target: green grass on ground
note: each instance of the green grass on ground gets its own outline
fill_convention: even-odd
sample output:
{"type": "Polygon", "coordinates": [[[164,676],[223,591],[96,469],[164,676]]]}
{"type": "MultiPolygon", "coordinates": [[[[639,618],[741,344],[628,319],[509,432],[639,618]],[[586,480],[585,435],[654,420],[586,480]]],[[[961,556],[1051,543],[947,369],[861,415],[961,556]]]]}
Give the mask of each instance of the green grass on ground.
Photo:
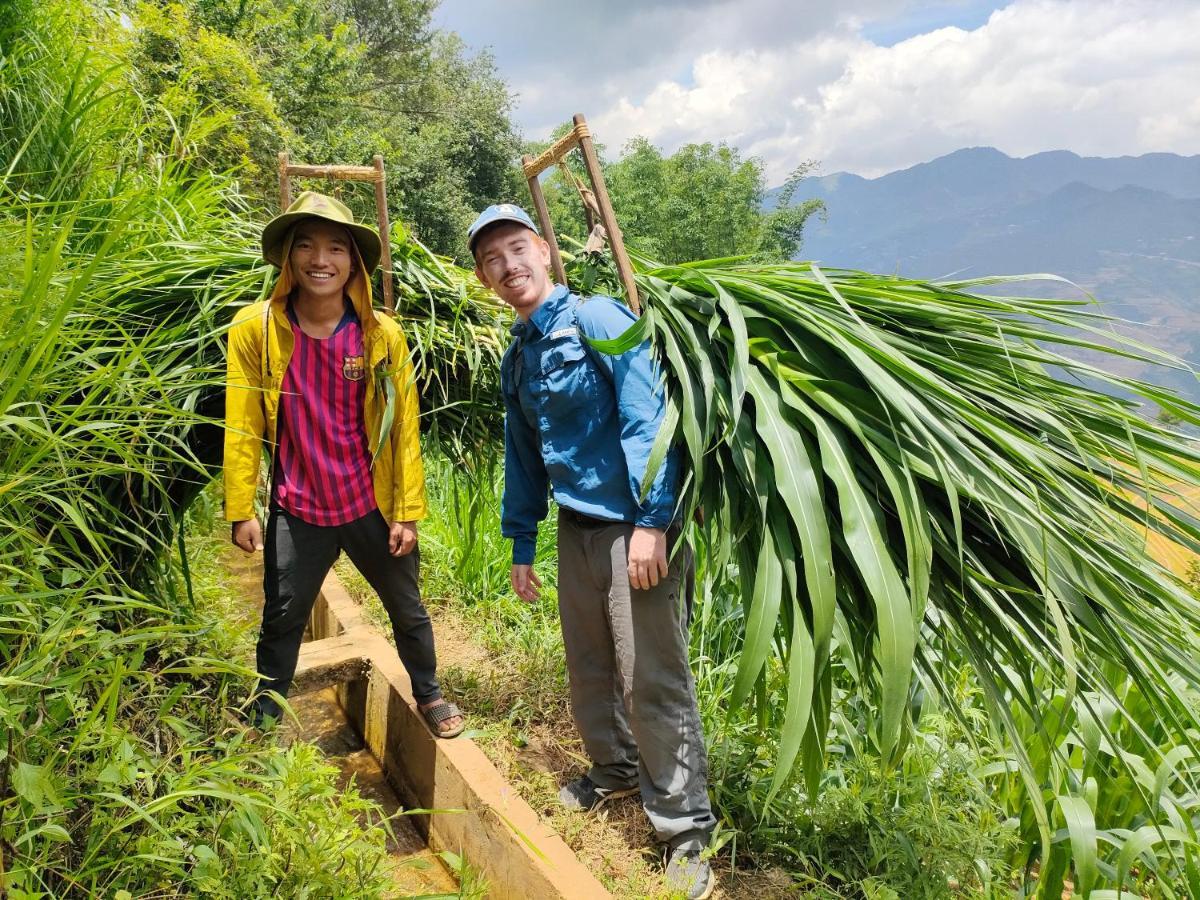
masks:
{"type": "MultiPolygon", "coordinates": [[[[232,739],[258,745],[262,754],[281,759],[276,765],[282,785],[279,798],[284,808],[303,804],[306,814],[289,825],[298,829],[288,837],[278,836],[275,841],[284,848],[299,840],[308,845],[305,853],[279,863],[302,871],[306,860],[335,862],[327,877],[336,880],[347,862],[351,870],[369,872],[371,877],[348,880],[353,898],[398,897],[397,886],[415,883],[400,867],[428,864],[418,857],[390,858],[387,839],[391,825],[379,805],[361,794],[352,780],[348,782],[316,745],[299,738],[290,726],[257,738],[232,721],[227,730],[232,739]]],[[[229,544],[227,523],[219,520],[220,494],[215,484],[193,504],[185,540],[196,613],[205,626],[203,632],[221,657],[252,668],[261,612],[262,588],[260,560],[249,558],[229,544]]],[[[460,881],[456,897],[483,900],[488,885],[469,860],[450,853],[443,859],[460,881]]],[[[306,896],[328,896],[319,890],[306,896]]],[[[252,687],[247,679],[242,696],[252,687]]]]}

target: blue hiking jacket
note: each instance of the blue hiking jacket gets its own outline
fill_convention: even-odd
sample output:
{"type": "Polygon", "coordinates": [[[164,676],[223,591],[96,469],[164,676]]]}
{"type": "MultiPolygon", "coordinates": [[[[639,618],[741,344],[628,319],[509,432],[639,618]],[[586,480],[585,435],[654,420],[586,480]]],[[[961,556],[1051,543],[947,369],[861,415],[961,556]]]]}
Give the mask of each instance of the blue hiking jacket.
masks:
{"type": "Polygon", "coordinates": [[[596,296],[583,301],[560,284],[525,322],[519,320],[510,329],[514,338],[501,361],[501,384],[505,407],[505,480],[502,503],[502,534],[513,540],[513,564],[533,563],[538,525],[548,513],[548,490],[559,505],[599,519],[665,529],[674,518],[679,476],[679,449],[670,449],[643,502],[638,499],[650,452],[666,410],[660,372],[651,355],[649,341],[621,355],[606,355],[589,346],[584,337],[607,339],[618,337],[636,321],[630,309],[610,297],[596,296]]]}

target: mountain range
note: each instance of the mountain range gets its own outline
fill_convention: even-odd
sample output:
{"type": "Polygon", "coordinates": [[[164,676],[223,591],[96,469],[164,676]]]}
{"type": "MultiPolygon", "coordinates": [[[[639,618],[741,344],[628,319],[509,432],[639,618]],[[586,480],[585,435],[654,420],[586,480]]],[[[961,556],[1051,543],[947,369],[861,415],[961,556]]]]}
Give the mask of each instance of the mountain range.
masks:
{"type": "MultiPolygon", "coordinates": [[[[1053,151],[1015,159],[991,147],[967,148],[875,179],[842,172],[803,180],[792,200],[821,199],[827,207],[824,219],[809,219],[799,256],[832,266],[932,279],[1002,274],[1053,273],[1069,280],[1098,299],[1104,312],[1124,320],[1120,331],[1200,365],[1200,157],[1160,153],[1114,158],[1083,157],[1067,151],[1053,151]]],[[[1107,358],[1102,363],[1112,371],[1171,387],[1200,403],[1200,383],[1194,373],[1107,358]]],[[[1010,289],[1042,296],[1079,295],[1079,290],[1061,282],[1043,281],[1010,289]]],[[[779,189],[768,193],[766,206],[774,207],[779,189]]]]}

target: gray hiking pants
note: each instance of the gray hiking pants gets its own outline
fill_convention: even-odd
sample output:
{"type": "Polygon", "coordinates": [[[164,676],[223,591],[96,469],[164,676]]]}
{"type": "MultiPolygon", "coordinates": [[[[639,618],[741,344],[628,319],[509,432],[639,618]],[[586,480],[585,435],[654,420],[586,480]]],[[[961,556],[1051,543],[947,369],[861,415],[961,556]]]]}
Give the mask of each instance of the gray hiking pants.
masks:
{"type": "MultiPolygon", "coordinates": [[[[601,522],[560,508],[558,523],[558,596],[574,719],[593,765],[588,777],[599,787],[617,790],[639,785],[644,808],[659,840],[672,846],[705,844],[715,824],[707,791],[707,758],[688,658],[688,611],[692,578],[692,553],[685,544],[673,558],[667,577],[649,590],[630,589],[627,572],[627,546],[633,525],[601,522]]],[[[680,538],[678,528],[667,532],[671,546],[680,538]]]]}

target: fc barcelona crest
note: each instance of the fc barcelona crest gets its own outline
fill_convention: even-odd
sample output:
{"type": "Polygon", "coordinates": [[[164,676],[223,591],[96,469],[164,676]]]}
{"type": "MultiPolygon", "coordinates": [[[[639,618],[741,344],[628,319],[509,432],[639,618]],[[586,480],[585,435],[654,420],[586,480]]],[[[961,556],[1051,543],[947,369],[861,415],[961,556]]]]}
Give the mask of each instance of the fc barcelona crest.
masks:
{"type": "Polygon", "coordinates": [[[344,378],[353,381],[359,381],[364,378],[366,369],[364,355],[355,355],[353,356],[344,356],[343,360],[342,371],[344,378]]]}

